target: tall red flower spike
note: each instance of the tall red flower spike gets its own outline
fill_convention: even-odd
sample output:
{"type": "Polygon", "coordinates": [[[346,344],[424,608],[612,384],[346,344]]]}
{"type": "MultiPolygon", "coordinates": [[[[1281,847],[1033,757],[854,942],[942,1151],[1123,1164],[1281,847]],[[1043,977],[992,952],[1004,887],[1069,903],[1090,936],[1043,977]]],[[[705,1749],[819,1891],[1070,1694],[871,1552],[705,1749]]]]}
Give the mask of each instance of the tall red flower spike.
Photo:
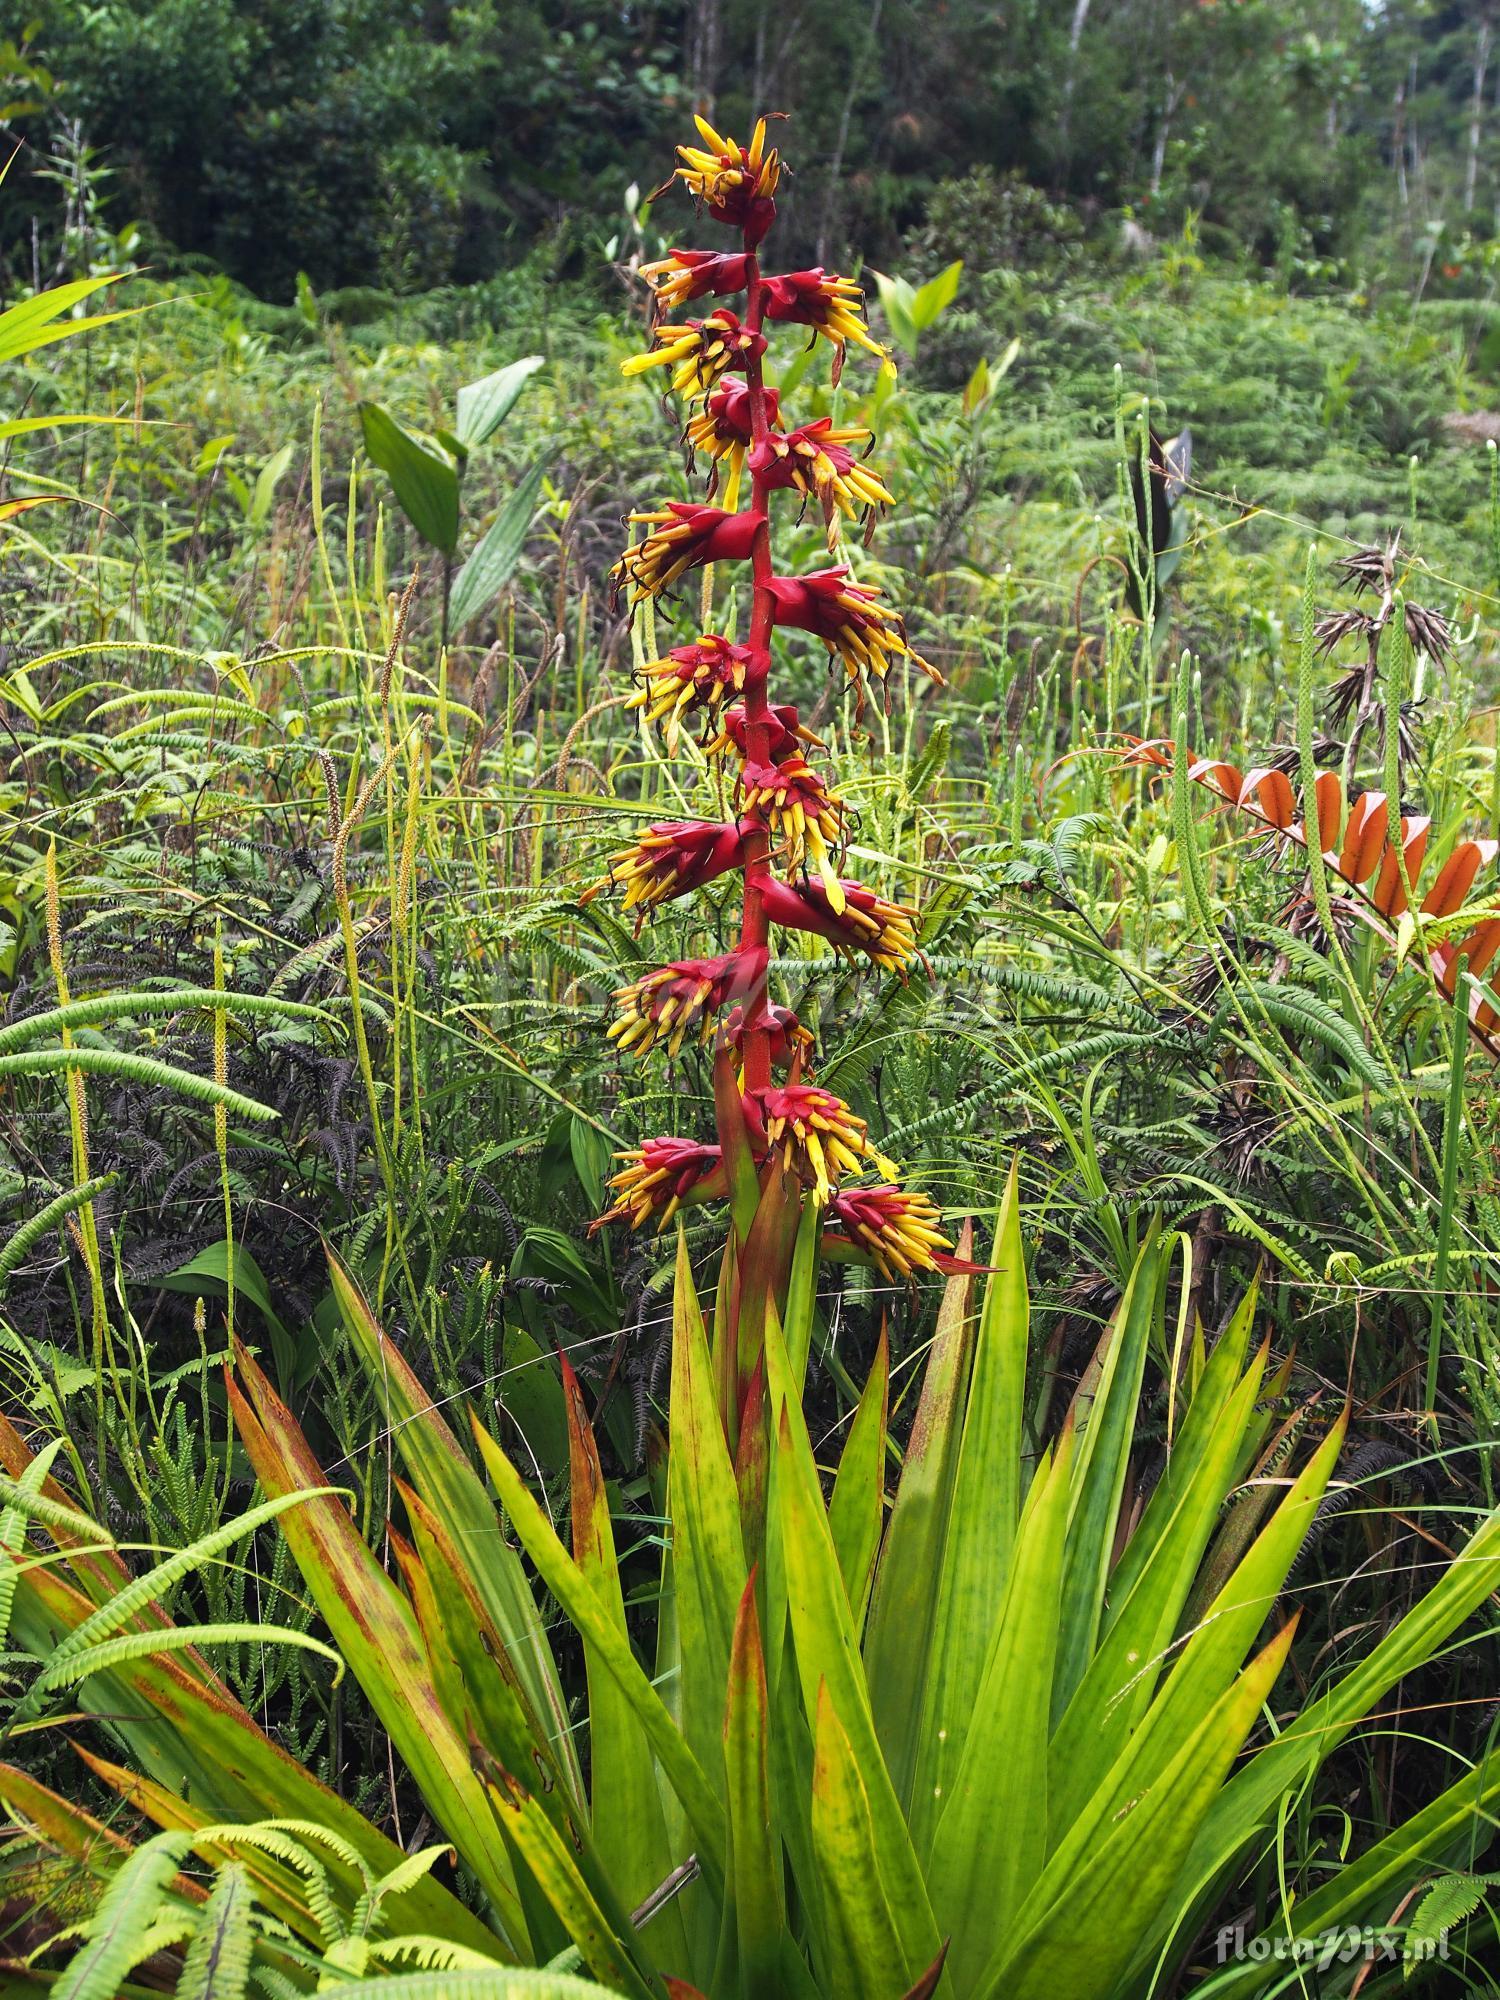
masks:
{"type": "Polygon", "coordinates": [[[848,812],[807,756],[824,745],[768,692],[773,631],[809,633],[840,663],[859,701],[901,661],[942,678],[909,644],[901,617],[842,563],[799,577],[777,575],[770,545],[772,496],[820,507],[832,549],[845,523],[889,507],[893,496],[861,455],[872,434],[823,418],[789,430],[763,373],[769,327],[804,328],[833,347],[835,382],[849,344],[883,357],[863,318],[863,293],[853,280],[819,268],[765,276],[757,252],[774,220],[781,165],[761,120],[746,147],[698,119],[701,143],[682,147],[675,176],[714,220],[740,232],[736,249],[676,249],[645,270],[657,318],[651,350],[625,363],[628,375],[667,366],[676,392],[691,403],[683,438],[707,468],[711,498],[722,480],[727,506],[676,503],[630,516],[639,533],[611,573],[634,605],[668,592],[691,570],[716,563],[749,565],[751,612],[743,639],[709,631],[645,664],[630,702],[664,730],[670,750],[685,719],[701,716],[708,754],[734,761],[738,819],[653,824],[610,860],[610,881],[639,915],[737,870],[743,880],[737,941],[718,958],[680,960],[647,972],[620,991],[612,1037],[635,1056],[720,1033],[716,1080],[721,1146],[657,1137],[624,1155],[606,1220],[661,1228],[684,1202],[727,1197],[746,1161],[777,1162],[829,1216],[831,1254],[865,1260],[888,1278],[953,1265],[937,1212],[925,1195],[900,1188],[855,1111],[811,1078],[812,1037],[766,990],[772,926],[823,938],[839,952],[901,975],[917,954],[918,911],[841,877],[848,812]],[[659,318],[701,298],[715,302],[703,317],[664,325],[659,318]],[[721,302],[744,294],[743,312],[721,302]],[[857,1184],[873,1168],[879,1184],[857,1184]],[[749,506],[739,502],[748,472],[749,506]]]}

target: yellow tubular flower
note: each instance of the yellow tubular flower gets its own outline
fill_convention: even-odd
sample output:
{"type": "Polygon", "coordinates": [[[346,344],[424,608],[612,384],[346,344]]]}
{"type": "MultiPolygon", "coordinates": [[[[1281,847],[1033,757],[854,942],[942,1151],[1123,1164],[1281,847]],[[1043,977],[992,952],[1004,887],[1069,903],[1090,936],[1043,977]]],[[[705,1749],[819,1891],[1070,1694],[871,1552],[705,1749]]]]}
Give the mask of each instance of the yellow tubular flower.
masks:
{"type": "Polygon", "coordinates": [[[897,1169],[871,1146],[866,1125],[837,1095],[816,1085],[791,1082],[780,1086],[773,1085],[747,1095],[744,1102],[752,1124],[761,1126],[768,1149],[780,1152],[784,1169],[810,1186],[812,1202],[818,1207],[826,1206],[838,1181],[846,1174],[860,1171],[866,1161],[873,1162],[881,1172],[895,1176],[897,1169]]]}
{"type": "Polygon", "coordinates": [[[872,432],[861,426],[834,429],[831,419],[825,418],[797,430],[767,436],[750,454],[751,471],[769,487],[796,490],[816,499],[823,510],[830,548],[837,537],[837,515],[852,519],[862,511],[870,513],[893,504],[893,497],[881,481],[850,449],[851,444],[869,440],[872,432]]]}
{"type": "Polygon", "coordinates": [[[908,1191],[895,1186],[858,1187],[836,1194],[829,1208],[829,1225],[841,1229],[855,1248],[864,1252],[886,1279],[909,1278],[914,1271],[939,1269],[939,1258],[952,1250],[952,1241],[941,1232],[941,1215],[925,1193],[908,1191]]]}
{"type": "Polygon", "coordinates": [[[712,959],[685,959],[654,969],[615,993],[620,1012],[606,1033],[623,1050],[642,1057],[659,1041],[666,1040],[670,1055],[678,1054],[690,1029],[706,1041],[716,1016],[724,1007],[756,990],[763,981],[769,956],[764,946],[733,951],[712,959]]]}
{"type": "Polygon", "coordinates": [[[886,348],[873,339],[862,316],[864,292],[854,279],[826,272],[821,266],[769,278],[764,285],[764,309],[767,320],[808,326],[836,347],[833,375],[836,384],[841,370],[844,347],[851,341],[882,360],[889,359],[886,348]]]}
{"type": "Polygon", "coordinates": [[[773,577],[768,586],[776,602],[776,623],[815,633],[842,663],[849,678],[862,692],[866,674],[884,681],[893,660],[906,657],[939,685],[945,684],[940,672],[910,647],[901,618],[882,602],[878,588],[854,582],[843,565],[799,577],[773,577]]]}
{"type": "Polygon", "coordinates": [[[695,711],[705,711],[711,723],[716,723],[726,702],[743,693],[753,654],[748,646],[733,644],[718,634],[705,634],[697,643],[676,648],[641,669],[640,684],[627,698],[625,706],[645,710],[647,722],[663,726],[668,748],[674,750],[681,721],[695,711]]]}
{"type": "Polygon", "coordinates": [[[670,501],[664,508],[634,512],[629,517],[631,523],[651,529],[645,539],[626,548],[611,570],[611,580],[616,593],[624,583],[632,587],[632,605],[666,590],[691,568],[718,560],[747,560],[764,522],[754,513],[731,514],[722,508],[670,501]]]}
{"type": "Polygon", "coordinates": [[[719,1146],[666,1137],[647,1139],[641,1147],[616,1155],[625,1163],[608,1183],[616,1198],[612,1207],[590,1225],[590,1235],[614,1221],[625,1221],[636,1230],[653,1223],[658,1235],[685,1203],[723,1198],[728,1189],[719,1146]]]}
{"type": "Polygon", "coordinates": [[[795,868],[809,860],[820,876],[830,907],[838,914],[845,909],[844,891],[832,863],[830,846],[842,842],[846,808],[842,799],[830,791],[802,755],[796,751],[777,764],[745,763],[740,778],[744,810],[759,817],[780,843],[786,863],[795,868]]]}
{"type": "Polygon", "coordinates": [[[694,118],[703,146],[678,146],[679,163],[675,175],[695,199],[703,202],[717,220],[745,229],[750,249],[761,240],[775,215],[774,196],[780,177],[778,152],[766,146],[767,130],[764,117],[756,123],[749,148],[719,134],[701,115],[694,118]]]}
{"type": "Polygon", "coordinates": [[[700,321],[690,321],[684,326],[658,326],[652,334],[657,350],[628,358],[620,367],[627,376],[639,375],[656,366],[671,366],[673,391],[688,398],[707,397],[723,374],[765,351],[766,337],[742,326],[737,315],[723,308],[700,321]]]}

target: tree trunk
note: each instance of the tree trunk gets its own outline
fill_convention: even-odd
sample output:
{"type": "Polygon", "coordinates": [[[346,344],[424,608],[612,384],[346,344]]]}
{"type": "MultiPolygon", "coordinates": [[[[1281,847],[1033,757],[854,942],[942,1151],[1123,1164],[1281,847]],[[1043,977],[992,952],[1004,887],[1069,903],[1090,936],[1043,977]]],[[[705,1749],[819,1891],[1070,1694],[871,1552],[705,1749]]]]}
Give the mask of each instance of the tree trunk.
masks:
{"type": "Polygon", "coordinates": [[[1465,214],[1472,213],[1475,205],[1479,152],[1483,118],[1485,81],[1491,45],[1492,25],[1487,16],[1479,23],[1474,54],[1473,83],[1467,141],[1463,204],[1465,214]]]}
{"type": "Polygon", "coordinates": [[[713,119],[719,58],[720,29],[721,25],[719,0],[697,0],[691,16],[690,65],[690,85],[695,109],[706,118],[713,119]]]}
{"type": "Polygon", "coordinates": [[[862,79],[870,52],[878,46],[878,36],[883,0],[872,0],[865,43],[858,58],[851,64],[840,119],[835,147],[830,163],[818,232],[815,262],[821,265],[826,263],[837,210],[837,199],[855,98],[862,79]]]}
{"type": "Polygon", "coordinates": [[[1077,57],[1092,0],[1075,0],[1068,38],[1068,55],[1058,136],[1058,158],[1065,171],[1070,161],[1070,130],[1073,99],[1076,86],[1077,57]]]}
{"type": "Polygon", "coordinates": [[[1153,150],[1150,184],[1150,194],[1154,198],[1159,194],[1172,120],[1184,94],[1185,86],[1178,85],[1169,71],[1166,77],[1167,94],[1163,104],[1153,150]]]}

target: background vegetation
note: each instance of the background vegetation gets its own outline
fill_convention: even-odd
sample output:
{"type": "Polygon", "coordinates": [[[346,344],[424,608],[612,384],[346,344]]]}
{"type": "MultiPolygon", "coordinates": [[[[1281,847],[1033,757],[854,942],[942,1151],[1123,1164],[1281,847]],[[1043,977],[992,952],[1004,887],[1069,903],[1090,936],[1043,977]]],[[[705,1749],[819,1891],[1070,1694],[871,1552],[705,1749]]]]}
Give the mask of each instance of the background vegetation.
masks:
{"type": "MultiPolygon", "coordinates": [[[[583,890],[642,820],[722,811],[711,765],[667,758],[624,703],[655,634],[608,599],[627,508],[694,494],[668,413],[617,365],[643,343],[642,265],[690,225],[654,188],[696,102],[740,132],[752,107],[785,109],[792,179],[778,255],[836,265],[856,246],[895,378],[779,355],[788,407],[877,425],[899,513],[855,563],[908,609],[914,639],[951,681],[854,720],[806,660],[784,665],[856,811],[859,873],[920,908],[928,975],[872,987],[814,944],[776,964],[778,987],[820,1037],[821,1071],[948,1214],[992,1231],[1012,1159],[1030,1300],[1027,1477],[1073,1399],[1156,1225],[1158,1310],[1141,1316],[1121,1538],[1164,1471],[1195,1317],[1216,1337],[1256,1279],[1266,1394],[1235,1416],[1239,1499],[1311,1461],[1347,1390],[1353,1408],[1336,1484],[1276,1593],[1305,1617],[1271,1710],[1276,1734],[1388,1640],[1399,1667],[1373,1716],[1294,1780],[1207,1905],[1181,1887],[1159,1979],[1126,1965],[1120,1994],[1204,1985],[1217,1926],[1317,1893],[1475,1766],[1480,1789],[1365,1921],[1437,1928],[1433,1884],[1473,1926],[1425,1980],[1494,1981],[1482,1866],[1495,1701],[1494,1600],[1475,1590],[1424,1651],[1400,1637],[1495,1496],[1500,1259],[1494,1040],[1469,1033],[1427,955],[1500,915],[1488,847],[1448,929],[1372,922],[1358,897],[1187,773],[1192,756],[1338,772],[1432,819],[1424,894],[1443,856],[1497,832],[1499,57],[1486,7],[1095,0],[1095,5],[517,6],[42,2],[0,53],[4,122],[21,147],[0,190],[2,304],[124,273],[64,311],[120,315],[0,365],[0,1364],[12,1423],[0,1546],[37,1556],[46,1505],[28,1448],[132,1571],[195,1549],[150,1592],[271,1738],[342,1799],[376,1877],[445,1833],[372,1671],[337,1680],[317,1573],[253,1507],[273,1485],[232,1426],[219,1363],[239,1335],[388,1568],[393,1420],[327,1251],[444,1410],[476,1410],[538,1494],[567,1512],[571,1364],[598,1436],[632,1640],[657,1658],[674,1242],[587,1233],[617,1146],[713,1123],[708,1055],[622,1071],[600,1036],[611,992],[647,963],[722,947],[717,912],[664,909],[641,935],[583,890]],[[1133,499],[1146,424],[1194,439],[1170,549],[1152,565],[1133,499]],[[449,457],[457,528],[408,512],[371,408],[449,457]],[[1385,605],[1372,714],[1329,703],[1367,635],[1318,620],[1385,605]],[[536,355],[487,435],[458,392],[536,355]],[[1336,564],[1384,551],[1400,606],[1336,564]],[[1164,739],[1162,768],[1125,758],[1129,738],[1164,739]]],[[[138,1839],[142,1804],[73,1754],[156,1769],[99,1714],[119,1685],[42,1683],[60,1628],[0,1574],[10,1766],[138,1839]]],[[[892,1480],[934,1334],[935,1293],[830,1266],[809,1329],[809,1449],[831,1465],[889,1338],[892,1480]]],[[[100,1907],[96,1880],[56,1828],[6,1848],[4,1952],[50,1984],[100,1907]]],[[[281,1971],[294,1989],[374,1971],[349,1940],[372,1909],[344,1891],[281,1971]]],[[[421,1934],[483,1904],[469,1853],[387,1927],[421,1934]]],[[[589,1650],[544,1590],[562,1711],[586,1738],[589,1650]]],[[[135,1979],[171,1991],[188,1933],[147,1898],[162,1927],[135,1979]]],[[[691,1211],[687,1250],[710,1285],[721,1224],[691,1211]]],[[[789,533],[790,567],[823,559],[812,521],[789,533]]],[[[44,1807],[6,1779],[20,1825],[44,1807]]]]}

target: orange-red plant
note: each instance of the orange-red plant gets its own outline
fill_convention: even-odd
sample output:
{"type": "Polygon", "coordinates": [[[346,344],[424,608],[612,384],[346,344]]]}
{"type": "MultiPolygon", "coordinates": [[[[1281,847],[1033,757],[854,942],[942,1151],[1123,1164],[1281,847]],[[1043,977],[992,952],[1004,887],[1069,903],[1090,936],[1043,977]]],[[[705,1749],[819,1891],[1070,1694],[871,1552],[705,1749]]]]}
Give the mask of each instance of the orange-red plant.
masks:
{"type": "MultiPolygon", "coordinates": [[[[1326,770],[1314,783],[1318,845],[1329,872],[1346,886],[1340,900],[1388,938],[1409,908],[1408,883],[1415,891],[1428,857],[1430,818],[1418,815],[1400,816],[1400,857],[1391,836],[1387,793],[1363,789],[1350,801],[1340,774],[1326,770]]],[[[1285,770],[1264,765],[1243,774],[1227,761],[1202,756],[1189,762],[1188,778],[1304,851],[1308,845],[1307,815],[1285,770]]],[[[1441,919],[1460,912],[1482,870],[1500,855],[1500,842],[1486,838],[1462,838],[1437,863],[1419,906],[1422,916],[1441,919]]],[[[1500,919],[1491,918],[1433,943],[1427,958],[1433,976],[1446,997],[1453,998],[1460,959],[1477,978],[1485,973],[1500,950],[1500,919]]],[[[1494,1053],[1500,1056],[1500,1016],[1476,988],[1471,988],[1467,1011],[1475,1035],[1494,1053]]],[[[1168,771],[1173,761],[1172,744],[1158,741],[1134,744],[1126,761],[1168,771]]]]}
{"type": "Polygon", "coordinates": [[[843,878],[834,861],[845,840],[846,805],[808,758],[821,744],[769,690],[774,632],[809,633],[843,669],[860,705],[897,662],[942,679],[911,647],[901,617],[841,562],[798,576],[777,573],[770,526],[773,495],[819,506],[832,548],[844,522],[888,508],[893,496],[857,454],[871,433],[822,420],[789,430],[763,372],[770,326],[792,324],[831,344],[836,382],[848,343],[884,357],[865,322],[859,285],[820,268],[767,276],[758,252],[775,219],[781,163],[762,118],[745,147],[697,119],[701,144],[681,147],[674,177],[740,244],[730,251],[677,249],[645,270],[659,315],[651,350],[624,363],[629,375],[667,367],[673,389],[690,404],[683,438],[710,463],[707,498],[633,513],[640,535],[616,562],[611,579],[634,607],[711,562],[748,565],[753,589],[744,641],[704,632],[646,664],[632,701],[673,747],[683,724],[700,719],[709,751],[734,765],[737,818],[724,824],[688,820],[654,825],[612,859],[610,879],[625,890],[626,907],[644,912],[735,870],[743,878],[738,938],[725,954],[656,967],[621,990],[611,1036],[633,1055],[717,1036],[719,1146],[658,1137],[624,1155],[606,1221],[663,1228],[685,1203],[732,1196],[736,1155],[760,1176],[773,1160],[834,1224],[833,1252],[863,1258],[889,1276],[952,1263],[930,1198],[901,1188],[858,1115],[810,1077],[811,1036],[767,992],[773,926],[817,934],[844,954],[902,974],[916,954],[917,911],[843,878]],[[881,1184],[848,1186],[873,1167],[881,1184]],[[749,504],[737,506],[748,469],[749,504]]]}

